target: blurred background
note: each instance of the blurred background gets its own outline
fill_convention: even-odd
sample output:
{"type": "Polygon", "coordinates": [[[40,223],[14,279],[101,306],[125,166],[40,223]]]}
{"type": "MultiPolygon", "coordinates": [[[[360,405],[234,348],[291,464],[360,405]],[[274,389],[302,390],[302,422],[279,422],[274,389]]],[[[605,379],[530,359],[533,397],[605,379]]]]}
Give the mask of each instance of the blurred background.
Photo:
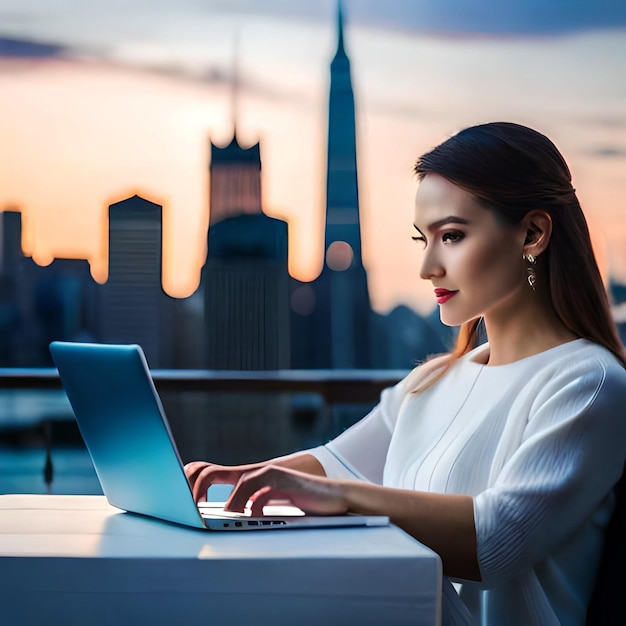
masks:
{"type": "MultiPolygon", "coordinates": [[[[621,333],[626,316],[626,80],[626,5],[618,0],[439,0],[250,1],[246,0],[79,0],[0,0],[0,368],[51,368],[48,343],[54,339],[142,344],[151,367],[157,370],[248,371],[305,370],[312,373],[392,370],[397,378],[421,360],[448,347],[454,331],[441,326],[430,286],[419,279],[420,249],[411,241],[415,158],[468,124],[505,120],[526,124],[549,136],[566,156],[585,212],[621,333]]],[[[224,462],[257,460],[323,442],[364,414],[372,403],[330,402],[320,394],[195,392],[169,391],[162,398],[184,461],[201,458],[224,462]]],[[[99,487],[62,390],[10,389],[0,388],[0,492],[98,493],[99,487]]]]}

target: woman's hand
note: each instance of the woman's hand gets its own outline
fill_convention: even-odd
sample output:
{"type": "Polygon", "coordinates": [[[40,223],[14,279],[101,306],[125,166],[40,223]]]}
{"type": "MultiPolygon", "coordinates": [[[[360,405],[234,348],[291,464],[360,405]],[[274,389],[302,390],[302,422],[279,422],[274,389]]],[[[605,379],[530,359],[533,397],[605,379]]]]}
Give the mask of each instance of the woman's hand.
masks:
{"type": "Polygon", "coordinates": [[[236,485],[243,474],[263,466],[263,464],[256,464],[233,466],[225,466],[202,461],[197,461],[186,464],[184,468],[185,474],[190,484],[194,499],[198,503],[207,501],[207,492],[210,487],[215,484],[223,484],[236,485]]]}
{"type": "Polygon", "coordinates": [[[225,506],[226,510],[242,512],[249,502],[252,516],[263,515],[263,508],[274,501],[286,501],[311,515],[328,515],[343,514],[348,511],[348,504],[339,482],[287,468],[273,465],[266,465],[260,468],[247,471],[241,475],[225,506]]]}
{"type": "Polygon", "coordinates": [[[301,473],[319,476],[324,476],[324,470],[315,457],[306,453],[300,453],[258,463],[233,466],[225,466],[202,461],[191,462],[185,465],[184,470],[192,489],[194,500],[198,503],[207,501],[207,491],[211,485],[220,484],[237,485],[243,475],[269,466],[293,469],[301,473]]]}

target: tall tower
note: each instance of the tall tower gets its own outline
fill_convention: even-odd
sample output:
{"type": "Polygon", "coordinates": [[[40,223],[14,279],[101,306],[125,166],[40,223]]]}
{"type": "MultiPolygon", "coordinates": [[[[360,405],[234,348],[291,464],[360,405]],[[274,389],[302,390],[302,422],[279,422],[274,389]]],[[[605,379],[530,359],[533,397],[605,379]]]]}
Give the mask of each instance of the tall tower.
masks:
{"type": "Polygon", "coordinates": [[[357,169],[355,108],[350,69],[350,62],[344,47],[343,16],[341,0],[339,0],[337,12],[337,49],[330,66],[330,80],[328,122],[326,201],[325,258],[330,267],[349,265],[354,268],[362,265],[357,169]]]}
{"type": "Polygon", "coordinates": [[[301,352],[311,354],[308,367],[337,368],[366,368],[370,366],[370,320],[371,314],[365,269],[362,263],[358,184],[355,107],[350,70],[350,62],[344,46],[344,18],[340,0],[337,7],[337,48],[330,66],[330,85],[329,89],[325,240],[324,265],[321,275],[314,283],[316,307],[308,320],[294,320],[294,328],[300,333],[307,325],[310,329],[305,335],[310,338],[307,347],[303,346],[301,352]]]}
{"type": "Polygon", "coordinates": [[[161,279],[162,269],[162,207],[136,195],[109,206],[109,274],[107,282],[101,289],[100,320],[100,340],[109,343],[137,343],[142,345],[150,367],[168,367],[170,362],[171,328],[169,321],[170,301],[162,289],[161,279]]]}
{"type": "Polygon", "coordinates": [[[218,146],[211,141],[209,174],[210,178],[210,226],[225,219],[236,216],[262,213],[261,194],[261,163],[259,142],[245,148],[239,144],[237,137],[237,121],[239,84],[238,51],[238,41],[236,40],[233,61],[232,106],[233,138],[226,146],[218,146]]]}
{"type": "Polygon", "coordinates": [[[227,146],[219,147],[211,142],[210,185],[210,220],[207,244],[207,259],[201,275],[201,286],[204,296],[204,325],[205,351],[204,366],[213,369],[280,369],[290,367],[289,280],[287,265],[287,222],[266,216],[262,211],[260,142],[245,148],[238,143],[236,131],[238,77],[236,57],[233,72],[233,138],[227,146]]]}
{"type": "Polygon", "coordinates": [[[22,233],[22,216],[20,212],[7,209],[0,213],[0,273],[8,273],[12,272],[15,266],[23,257],[21,245],[22,233]]]}
{"type": "Polygon", "coordinates": [[[22,232],[21,212],[5,210],[0,213],[0,366],[13,366],[17,364],[16,351],[19,345],[19,341],[16,335],[19,331],[20,321],[19,291],[23,284],[20,263],[23,259],[21,244],[22,232]]]}
{"type": "Polygon", "coordinates": [[[285,369],[290,367],[289,318],[289,279],[287,267],[287,223],[261,214],[232,217],[209,228],[207,260],[202,272],[205,298],[205,310],[206,366],[210,369],[257,370],[285,369]]]}
{"type": "Polygon", "coordinates": [[[210,226],[228,218],[245,214],[261,214],[261,171],[260,146],[258,142],[250,147],[244,148],[238,142],[235,130],[232,140],[225,146],[221,147],[210,142],[210,149],[211,159],[209,168],[210,176],[210,226]]]}

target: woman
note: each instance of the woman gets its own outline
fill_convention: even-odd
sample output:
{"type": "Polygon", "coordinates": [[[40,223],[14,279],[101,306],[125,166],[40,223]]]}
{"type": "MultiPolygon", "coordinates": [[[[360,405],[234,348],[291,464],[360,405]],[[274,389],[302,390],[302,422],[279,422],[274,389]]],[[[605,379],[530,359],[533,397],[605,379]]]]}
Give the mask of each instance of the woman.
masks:
{"type": "Polygon", "coordinates": [[[388,515],[395,524],[440,554],[446,574],[459,582],[459,594],[472,616],[488,624],[582,624],[613,503],[613,489],[622,472],[626,453],[626,373],[623,353],[594,256],[587,228],[564,158],[544,135],[514,123],[492,123],[465,129],[418,159],[415,169],[419,182],[415,206],[415,238],[424,249],[420,278],[431,281],[443,324],[461,327],[454,351],[417,367],[408,378],[382,394],[380,403],[368,416],[325,446],[255,465],[223,467],[197,461],[185,467],[197,501],[205,500],[207,487],[215,483],[236,484],[227,506],[240,512],[250,500],[253,513],[260,513],[269,500],[286,498],[309,513],[326,514],[349,512],[388,515]],[[489,342],[477,347],[476,337],[482,324],[489,342]]]}

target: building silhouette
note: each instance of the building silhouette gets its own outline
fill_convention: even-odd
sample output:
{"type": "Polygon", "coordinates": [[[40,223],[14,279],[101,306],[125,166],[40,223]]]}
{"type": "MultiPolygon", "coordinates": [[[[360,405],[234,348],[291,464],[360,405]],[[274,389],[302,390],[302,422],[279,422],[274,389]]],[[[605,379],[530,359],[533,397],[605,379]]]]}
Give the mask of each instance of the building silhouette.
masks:
{"type": "Polygon", "coordinates": [[[25,259],[33,300],[33,307],[36,323],[35,327],[38,331],[36,341],[40,354],[38,361],[51,366],[52,362],[48,347],[50,342],[55,340],[72,341],[94,341],[93,330],[97,323],[98,312],[96,302],[98,286],[91,277],[89,265],[87,260],[56,258],[48,267],[40,267],[30,259],[25,259]]]}
{"type": "Polygon", "coordinates": [[[22,233],[22,214],[16,211],[5,211],[0,214],[0,366],[48,366],[52,364],[48,346],[52,340],[85,340],[94,338],[92,332],[96,319],[96,284],[91,277],[88,262],[84,260],[55,258],[48,266],[41,267],[29,257],[24,256],[21,245],[22,233]]]}
{"type": "Polygon", "coordinates": [[[238,142],[235,129],[232,140],[225,146],[219,147],[211,141],[210,146],[210,152],[211,156],[209,169],[210,175],[210,226],[227,218],[243,214],[261,214],[261,171],[260,148],[259,142],[246,148],[242,147],[238,142]]]}
{"type": "Polygon", "coordinates": [[[17,336],[20,327],[21,312],[18,300],[18,285],[20,265],[23,258],[21,244],[21,212],[6,210],[0,213],[0,366],[7,367],[18,365],[17,344],[17,336]]]}
{"type": "Polygon", "coordinates": [[[366,368],[371,366],[371,313],[366,274],[362,261],[357,160],[357,137],[354,96],[351,77],[350,62],[344,46],[344,20],[341,1],[337,6],[337,49],[330,65],[330,81],[328,105],[328,126],[324,260],[322,272],[312,285],[312,291],[304,285],[295,285],[292,294],[294,341],[292,357],[296,367],[330,368],[366,368]],[[297,313],[304,303],[305,314],[297,313]]]}
{"type": "Polygon", "coordinates": [[[100,341],[107,343],[138,343],[142,346],[151,367],[166,367],[170,365],[172,348],[171,311],[171,299],[163,292],[161,279],[162,273],[162,206],[135,195],[109,206],[109,265],[108,281],[100,288],[99,303],[100,318],[97,336],[100,341]]]}
{"type": "Polygon", "coordinates": [[[210,369],[238,369],[255,370],[284,369],[290,367],[289,277],[287,266],[287,223],[260,213],[229,218],[209,228],[208,255],[203,273],[205,294],[206,353],[207,365],[210,369]]]}
{"type": "Polygon", "coordinates": [[[372,343],[372,361],[375,367],[401,369],[411,369],[429,356],[449,351],[453,348],[455,334],[453,329],[442,324],[440,320],[438,309],[433,310],[430,315],[423,317],[405,305],[399,305],[385,315],[373,313],[373,321],[372,334],[377,340],[372,343]]]}
{"type": "Polygon", "coordinates": [[[233,134],[231,142],[221,147],[210,141],[210,159],[209,228],[207,238],[207,258],[201,272],[200,289],[204,306],[203,319],[203,354],[200,360],[202,366],[214,369],[282,369],[290,367],[290,329],[287,225],[284,221],[267,217],[262,210],[260,142],[244,148],[239,142],[236,131],[237,69],[235,64],[233,83],[233,134]]]}
{"type": "Polygon", "coordinates": [[[0,274],[9,275],[13,272],[21,260],[23,256],[21,244],[22,232],[22,220],[21,212],[8,209],[0,213],[0,274]]]}

